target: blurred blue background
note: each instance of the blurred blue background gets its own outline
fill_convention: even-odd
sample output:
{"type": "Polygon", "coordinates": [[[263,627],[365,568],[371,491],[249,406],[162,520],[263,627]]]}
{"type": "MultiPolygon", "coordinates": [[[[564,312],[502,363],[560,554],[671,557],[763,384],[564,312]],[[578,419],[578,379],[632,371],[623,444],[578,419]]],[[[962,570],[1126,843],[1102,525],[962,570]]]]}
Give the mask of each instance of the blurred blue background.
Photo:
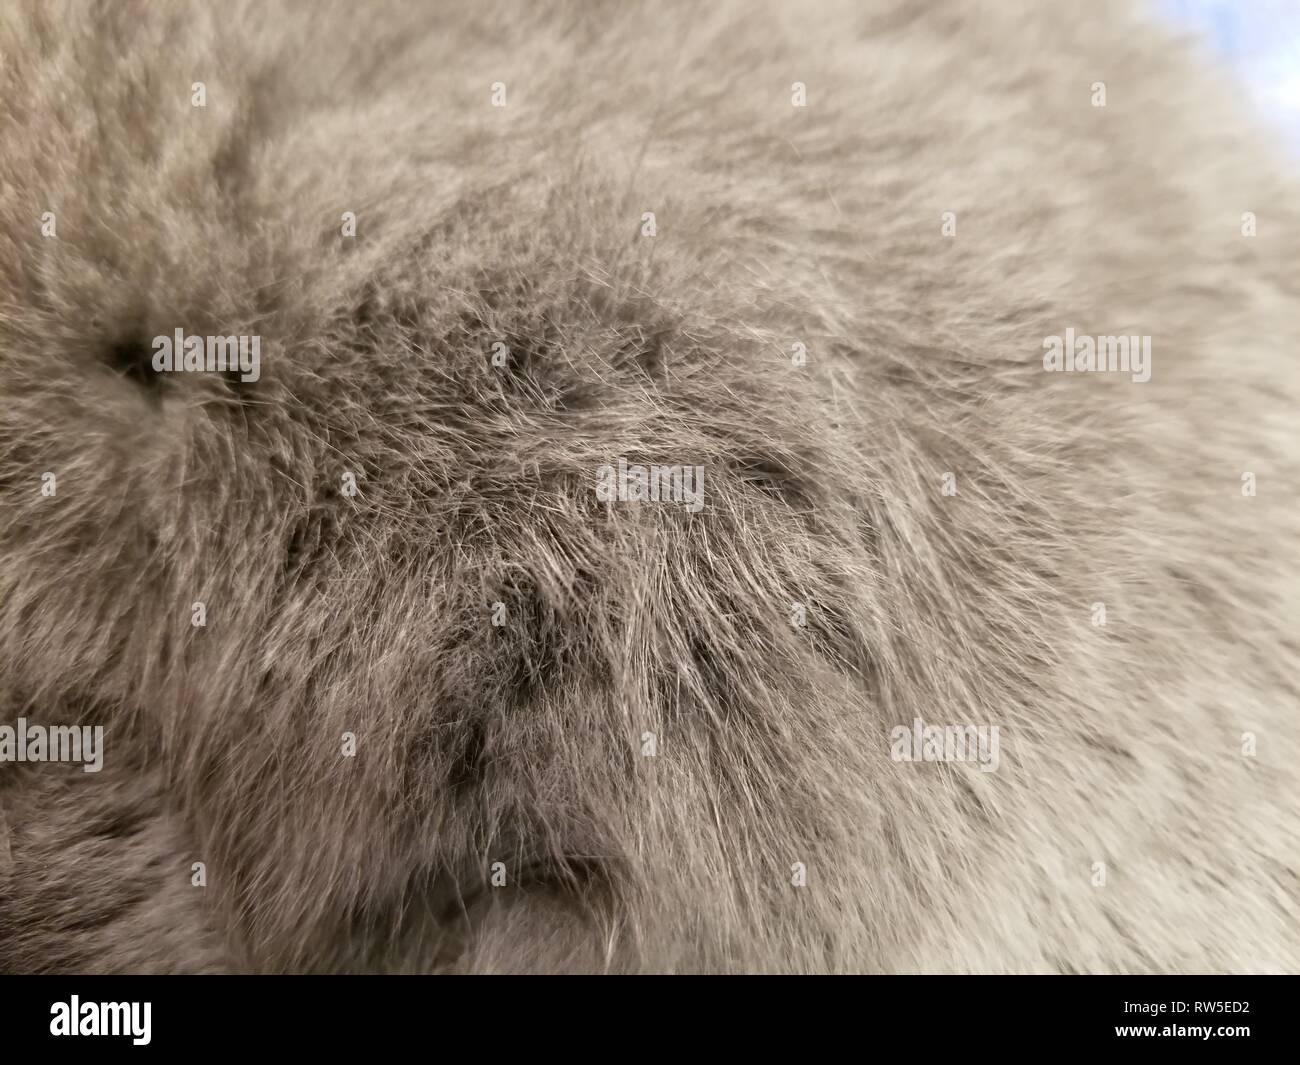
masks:
{"type": "Polygon", "coordinates": [[[1201,35],[1209,46],[1227,59],[1255,97],[1262,110],[1279,125],[1293,150],[1300,153],[1300,0],[1156,0],[1157,8],[1173,21],[1201,35]]]}

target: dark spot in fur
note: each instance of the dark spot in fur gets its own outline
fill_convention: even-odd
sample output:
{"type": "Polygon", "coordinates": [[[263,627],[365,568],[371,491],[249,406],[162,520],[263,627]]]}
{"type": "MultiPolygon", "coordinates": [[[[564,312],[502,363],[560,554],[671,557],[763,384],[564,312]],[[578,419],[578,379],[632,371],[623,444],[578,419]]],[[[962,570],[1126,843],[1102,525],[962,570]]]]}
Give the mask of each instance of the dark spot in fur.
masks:
{"type": "Polygon", "coordinates": [[[979,796],[976,791],[960,773],[956,771],[952,778],[955,784],[957,803],[962,812],[970,819],[978,822],[982,825],[987,826],[991,823],[990,811],[979,796]]]}
{"type": "Polygon", "coordinates": [[[616,855],[580,855],[561,853],[548,856],[545,860],[529,863],[519,872],[518,885],[523,892],[544,890],[575,900],[581,899],[586,905],[609,899],[611,872],[618,859],[616,855]]]}
{"type": "Polygon", "coordinates": [[[1083,740],[1088,746],[1113,758],[1131,761],[1135,760],[1131,752],[1108,739],[1094,734],[1084,734],[1083,740]]]}
{"type": "Polygon", "coordinates": [[[497,629],[500,638],[510,641],[514,662],[506,683],[503,702],[515,707],[527,706],[543,691],[554,686],[561,668],[561,651],[558,639],[560,625],[554,611],[531,580],[521,578],[500,595],[506,605],[507,624],[497,629]]]}
{"type": "Polygon", "coordinates": [[[115,340],[104,349],[103,360],[111,369],[133,383],[155,395],[160,391],[163,375],[155,371],[152,364],[153,353],[150,343],[142,336],[132,335],[115,340]]]}
{"type": "Polygon", "coordinates": [[[321,574],[319,563],[327,558],[337,534],[337,526],[332,509],[325,507],[314,507],[296,523],[286,546],[283,571],[286,584],[309,580],[321,574]]]}
{"type": "Polygon", "coordinates": [[[353,322],[359,331],[367,331],[372,330],[377,321],[380,309],[378,303],[378,296],[376,286],[372,283],[367,283],[362,296],[358,302],[353,312],[353,322]]]}
{"type": "Polygon", "coordinates": [[[249,392],[254,386],[253,382],[241,380],[241,371],[237,369],[228,369],[221,372],[221,376],[227,386],[233,399],[239,404],[245,403],[250,397],[249,392]]]}
{"type": "Polygon", "coordinates": [[[707,634],[691,634],[688,646],[692,671],[702,687],[705,698],[716,708],[733,708],[733,704],[730,698],[733,686],[733,675],[729,670],[731,655],[716,641],[710,640],[707,634]]]}
{"type": "Polygon", "coordinates": [[[667,383],[667,362],[666,341],[667,331],[658,329],[647,331],[638,326],[632,330],[631,334],[622,347],[615,361],[616,365],[628,365],[636,368],[655,384],[661,385],[667,383]]]}
{"type": "Polygon", "coordinates": [[[766,495],[784,502],[793,509],[802,510],[810,509],[814,504],[812,483],[789,464],[771,455],[753,455],[736,460],[731,467],[741,482],[766,495]]]}
{"type": "Polygon", "coordinates": [[[470,791],[482,784],[485,774],[487,743],[487,729],[484,720],[471,715],[466,717],[454,731],[452,741],[454,753],[449,783],[456,792],[470,791]]]}
{"type": "Polygon", "coordinates": [[[141,810],[114,809],[105,812],[103,816],[92,822],[88,827],[88,834],[108,839],[123,839],[139,834],[147,819],[141,810]]]}
{"type": "Polygon", "coordinates": [[[854,677],[864,683],[871,683],[874,676],[874,666],[862,637],[852,625],[842,607],[836,604],[813,601],[808,604],[807,631],[809,639],[815,649],[838,671],[854,677]]]}

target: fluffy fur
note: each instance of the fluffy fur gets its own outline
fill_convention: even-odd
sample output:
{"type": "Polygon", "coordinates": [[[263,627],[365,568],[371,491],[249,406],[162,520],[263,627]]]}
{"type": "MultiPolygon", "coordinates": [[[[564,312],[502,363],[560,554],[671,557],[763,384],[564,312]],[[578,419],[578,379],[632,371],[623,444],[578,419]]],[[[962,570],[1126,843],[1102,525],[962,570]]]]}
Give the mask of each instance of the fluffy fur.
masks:
{"type": "Polygon", "coordinates": [[[0,968],[13,971],[1295,971],[1299,967],[1295,435],[1300,189],[1227,81],[1128,5],[890,0],[851,4],[88,4],[3,4],[0,48],[0,718],[106,725],[106,768],[0,763],[0,968]],[[152,373],[149,339],[176,329],[262,336],[261,380],[152,373]],[[1064,330],[1153,336],[1153,379],[1043,373],[1042,340],[1064,330]],[[916,719],[1000,725],[1001,768],[891,761],[889,729],[916,719]],[[617,460],[705,466],[706,508],[596,501],[595,469],[617,460]]]}

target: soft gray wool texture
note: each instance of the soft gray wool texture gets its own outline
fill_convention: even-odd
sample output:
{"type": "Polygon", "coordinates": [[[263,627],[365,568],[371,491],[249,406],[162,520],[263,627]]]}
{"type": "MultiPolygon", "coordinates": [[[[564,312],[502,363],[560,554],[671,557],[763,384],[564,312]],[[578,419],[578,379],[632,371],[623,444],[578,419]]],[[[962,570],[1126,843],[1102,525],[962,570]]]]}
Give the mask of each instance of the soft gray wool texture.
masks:
{"type": "Polygon", "coordinates": [[[168,3],[5,0],[0,6],[0,722],[104,725],[105,765],[0,762],[0,970],[15,972],[1243,972],[1300,970],[1300,632],[1297,479],[1300,181],[1234,85],[1203,55],[1126,2],[974,2],[168,3]],[[153,371],[151,338],[187,332],[261,336],[261,379],[153,371]],[[1152,376],[1044,372],[1043,342],[1065,332],[1152,336],[1152,376]],[[1000,727],[1000,766],[892,759],[890,731],[918,720],[1000,727]],[[705,507],[597,499],[597,468],[618,462],[704,467],[705,507]]]}

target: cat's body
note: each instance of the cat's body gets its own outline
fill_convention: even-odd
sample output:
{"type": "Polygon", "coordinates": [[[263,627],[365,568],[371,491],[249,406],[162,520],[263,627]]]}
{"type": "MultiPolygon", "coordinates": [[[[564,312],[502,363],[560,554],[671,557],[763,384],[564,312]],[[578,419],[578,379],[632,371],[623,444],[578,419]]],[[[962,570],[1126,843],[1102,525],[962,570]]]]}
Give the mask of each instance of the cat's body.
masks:
{"type": "Polygon", "coordinates": [[[1293,971],[1300,967],[1296,608],[1297,189],[1224,81],[1118,5],[898,2],[835,6],[481,5],[180,7],[4,5],[0,43],[0,719],[106,725],[105,767],[0,763],[0,968],[12,971],[432,970],[1293,971]],[[152,372],[150,340],[175,331],[261,336],[261,379],[152,372]],[[1044,372],[1044,339],[1065,333],[1152,337],[1151,376],[1044,372]],[[619,462],[703,467],[704,508],[596,499],[597,468],[619,462]],[[891,758],[891,730],[916,721],[999,727],[998,768],[891,758]]]}

